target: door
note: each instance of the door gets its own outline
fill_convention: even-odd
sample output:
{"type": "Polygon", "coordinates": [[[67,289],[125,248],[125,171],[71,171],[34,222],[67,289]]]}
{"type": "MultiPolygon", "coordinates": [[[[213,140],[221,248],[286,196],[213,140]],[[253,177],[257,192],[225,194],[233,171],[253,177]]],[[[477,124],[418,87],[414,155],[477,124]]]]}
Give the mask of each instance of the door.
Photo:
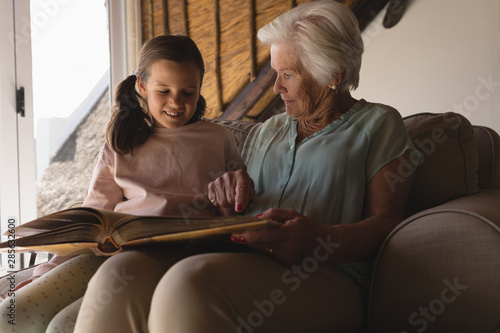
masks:
{"type": "MultiPolygon", "coordinates": [[[[0,235],[20,224],[36,217],[35,164],[35,148],[34,138],[27,139],[19,137],[24,133],[33,133],[32,87],[31,74],[31,42],[30,19],[30,0],[2,0],[0,4],[0,46],[0,68],[1,72],[0,79],[0,235]]],[[[23,258],[18,255],[14,257],[5,253],[0,256],[0,263],[3,270],[13,270],[23,266],[23,258]]],[[[2,236],[2,241],[8,240],[8,236],[2,236]]]]}

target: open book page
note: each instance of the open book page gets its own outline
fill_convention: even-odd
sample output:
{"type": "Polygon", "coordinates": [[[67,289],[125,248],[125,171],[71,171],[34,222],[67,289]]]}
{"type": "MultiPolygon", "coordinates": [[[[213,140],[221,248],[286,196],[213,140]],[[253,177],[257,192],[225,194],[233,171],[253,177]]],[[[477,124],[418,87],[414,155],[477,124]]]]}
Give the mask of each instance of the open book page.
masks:
{"type": "Polygon", "coordinates": [[[79,207],[60,211],[47,215],[21,225],[16,228],[16,235],[19,237],[24,237],[42,233],[43,232],[51,232],[58,229],[78,225],[84,225],[89,227],[94,226],[99,229],[103,230],[117,223],[117,221],[129,218],[134,215],[119,213],[112,211],[108,211],[85,207],[79,207]]]}
{"type": "MultiPolygon", "coordinates": [[[[15,247],[34,250],[44,251],[61,255],[73,254],[82,251],[97,253],[104,255],[111,255],[121,251],[123,246],[135,246],[160,242],[173,242],[219,234],[238,232],[245,230],[259,228],[267,228],[280,225],[276,222],[263,220],[249,216],[230,216],[200,217],[186,218],[170,216],[140,216],[84,207],[80,207],[62,211],[34,220],[16,228],[16,236],[22,236],[15,240],[15,247]]],[[[0,243],[0,249],[12,247],[12,242],[0,243]]]]}

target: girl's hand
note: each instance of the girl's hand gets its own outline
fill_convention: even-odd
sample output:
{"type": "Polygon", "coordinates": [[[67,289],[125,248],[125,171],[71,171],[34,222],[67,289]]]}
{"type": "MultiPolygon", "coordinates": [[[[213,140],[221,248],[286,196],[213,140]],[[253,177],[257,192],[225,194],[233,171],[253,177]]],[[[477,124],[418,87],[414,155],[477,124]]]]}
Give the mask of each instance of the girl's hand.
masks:
{"type": "MultiPolygon", "coordinates": [[[[253,198],[255,193],[253,181],[245,170],[239,170],[227,172],[223,175],[212,182],[208,186],[208,197],[215,206],[224,209],[225,212],[228,212],[233,210],[238,213],[243,212],[253,198]]],[[[223,215],[230,215],[226,213],[223,215]]]]}
{"type": "Polygon", "coordinates": [[[257,217],[264,219],[270,219],[282,223],[282,226],[274,228],[252,231],[246,231],[242,233],[232,235],[231,240],[236,243],[243,243],[274,257],[277,260],[286,265],[297,263],[307,257],[312,257],[319,261],[327,261],[329,256],[339,244],[331,243],[327,233],[326,226],[318,223],[293,210],[281,209],[272,208],[257,217]]]}

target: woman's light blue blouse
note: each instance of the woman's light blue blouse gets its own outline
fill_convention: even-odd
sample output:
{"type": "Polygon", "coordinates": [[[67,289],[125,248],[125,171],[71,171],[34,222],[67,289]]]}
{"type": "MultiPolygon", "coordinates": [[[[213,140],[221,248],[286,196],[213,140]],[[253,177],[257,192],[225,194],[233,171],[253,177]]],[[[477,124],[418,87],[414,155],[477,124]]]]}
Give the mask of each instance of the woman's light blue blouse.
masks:
{"type": "MultiPolygon", "coordinates": [[[[361,99],[349,111],[320,131],[296,144],[297,132],[297,121],[285,113],[272,117],[263,124],[248,163],[248,171],[255,184],[256,195],[245,214],[256,215],[270,208],[278,208],[293,209],[320,223],[331,224],[350,224],[362,220],[365,189],[368,181],[387,163],[399,157],[407,150],[416,151],[406,131],[400,114],[394,109],[386,105],[370,103],[361,99]]],[[[367,266],[363,265],[358,268],[365,272],[367,266]]]]}

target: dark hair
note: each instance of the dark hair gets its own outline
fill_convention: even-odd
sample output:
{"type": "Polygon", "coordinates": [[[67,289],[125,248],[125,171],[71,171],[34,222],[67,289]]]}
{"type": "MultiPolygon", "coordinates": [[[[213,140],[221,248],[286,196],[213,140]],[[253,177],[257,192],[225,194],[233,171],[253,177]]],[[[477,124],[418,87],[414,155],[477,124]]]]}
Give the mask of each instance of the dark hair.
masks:
{"type": "MultiPolygon", "coordinates": [[[[138,94],[135,88],[138,75],[146,83],[149,77],[151,64],[159,60],[166,60],[178,63],[192,61],[200,71],[200,87],[203,80],[205,70],[202,56],[196,44],[187,36],[169,35],[164,35],[153,38],[145,43],[140,51],[138,68],[136,72],[125,79],[118,85],[115,94],[115,104],[106,133],[107,142],[116,152],[124,154],[132,153],[134,148],[144,143],[152,133],[152,120],[146,106],[146,111],[141,104],[142,97],[138,94]]],[[[187,123],[193,123],[201,119],[206,109],[206,100],[200,95],[193,117],[187,123]]]]}

